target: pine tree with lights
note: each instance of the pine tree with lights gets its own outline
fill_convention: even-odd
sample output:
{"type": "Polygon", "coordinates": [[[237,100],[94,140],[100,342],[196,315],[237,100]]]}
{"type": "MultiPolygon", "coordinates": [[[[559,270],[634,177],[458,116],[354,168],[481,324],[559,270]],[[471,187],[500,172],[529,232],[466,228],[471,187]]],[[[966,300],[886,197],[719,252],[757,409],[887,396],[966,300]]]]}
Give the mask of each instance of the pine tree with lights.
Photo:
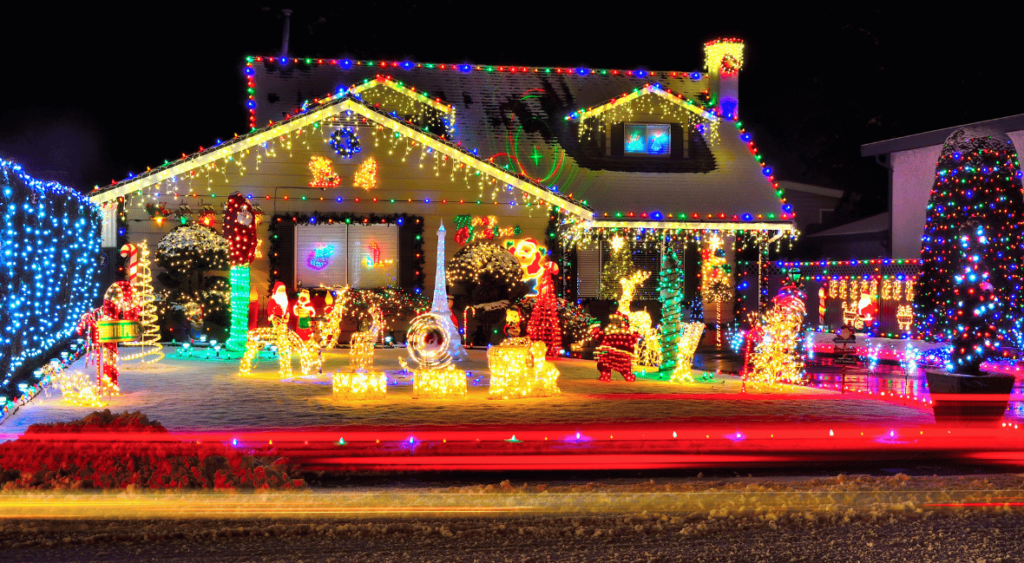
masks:
{"type": "Polygon", "coordinates": [[[601,299],[616,300],[621,290],[620,279],[631,276],[635,270],[632,260],[632,252],[629,244],[623,237],[613,237],[610,242],[611,249],[609,262],[605,264],[602,270],[601,287],[601,299]]]}
{"type": "Polygon", "coordinates": [[[662,371],[670,371],[674,369],[678,359],[679,349],[679,335],[682,323],[682,287],[684,279],[684,271],[674,250],[666,249],[659,282],[659,288],[662,305],[662,325],[661,332],[662,362],[660,367],[662,371]]]}
{"type": "Polygon", "coordinates": [[[1003,305],[990,282],[990,271],[982,258],[991,242],[986,235],[985,226],[976,221],[971,221],[961,227],[958,243],[960,250],[959,266],[954,279],[953,293],[957,300],[958,317],[957,332],[953,341],[953,351],[951,355],[952,368],[955,373],[977,376],[982,374],[980,366],[983,361],[997,355],[1004,336],[998,332],[997,324],[1005,315],[1003,305]]]}
{"type": "Polygon", "coordinates": [[[1019,341],[1024,306],[1021,267],[1024,262],[1022,223],[1024,219],[1024,201],[1018,157],[1011,140],[1001,133],[962,127],[948,137],[937,163],[935,179],[929,201],[921,251],[921,273],[915,300],[916,320],[915,327],[919,337],[930,341],[953,342],[963,335],[959,290],[956,280],[961,254],[959,228],[974,220],[984,229],[987,243],[978,248],[978,260],[989,266],[989,279],[995,299],[1004,310],[991,319],[992,330],[1002,340],[1013,339],[1019,341]]]}

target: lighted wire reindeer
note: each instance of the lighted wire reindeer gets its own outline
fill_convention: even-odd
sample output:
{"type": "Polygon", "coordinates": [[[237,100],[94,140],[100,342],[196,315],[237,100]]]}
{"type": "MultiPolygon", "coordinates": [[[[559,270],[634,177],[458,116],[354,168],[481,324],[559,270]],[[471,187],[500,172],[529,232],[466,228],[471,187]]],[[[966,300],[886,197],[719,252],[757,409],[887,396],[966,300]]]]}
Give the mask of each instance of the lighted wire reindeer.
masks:
{"type": "Polygon", "coordinates": [[[355,370],[362,370],[369,371],[373,366],[374,346],[384,328],[384,322],[382,310],[373,297],[367,297],[370,301],[368,309],[368,313],[371,318],[370,330],[353,333],[350,340],[352,365],[355,370]]]}
{"type": "Polygon", "coordinates": [[[628,317],[630,329],[641,336],[633,353],[636,364],[644,366],[657,366],[661,364],[662,354],[660,340],[652,325],[652,320],[646,309],[639,311],[631,311],[630,306],[637,287],[644,283],[651,274],[647,271],[639,270],[628,277],[621,278],[622,291],[618,306],[618,313],[628,317]]]}
{"type": "Polygon", "coordinates": [[[246,347],[239,366],[239,375],[246,376],[251,374],[252,363],[260,351],[268,346],[273,345],[277,347],[281,378],[288,378],[292,376],[292,354],[296,352],[300,361],[301,372],[305,375],[311,375],[320,371],[322,367],[321,351],[325,348],[329,349],[336,346],[341,332],[340,325],[344,312],[344,296],[350,288],[341,289],[336,301],[338,305],[332,307],[328,304],[326,314],[320,325],[320,337],[304,340],[288,328],[290,316],[285,307],[282,315],[270,318],[272,326],[249,331],[246,347]]]}

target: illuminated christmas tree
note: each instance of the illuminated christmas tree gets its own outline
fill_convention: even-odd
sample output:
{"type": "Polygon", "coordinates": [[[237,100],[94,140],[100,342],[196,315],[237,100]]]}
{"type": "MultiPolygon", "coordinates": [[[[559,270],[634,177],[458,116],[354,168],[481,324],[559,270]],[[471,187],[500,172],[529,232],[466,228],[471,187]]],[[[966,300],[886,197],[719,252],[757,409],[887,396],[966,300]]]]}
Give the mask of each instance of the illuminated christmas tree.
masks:
{"type": "Polygon", "coordinates": [[[613,237],[610,242],[611,249],[609,262],[605,264],[602,270],[601,289],[601,298],[612,300],[617,298],[621,290],[620,279],[629,277],[635,270],[632,260],[631,247],[623,237],[613,237]]]}
{"type": "Polygon", "coordinates": [[[787,279],[773,301],[772,306],[765,314],[759,325],[753,328],[750,338],[754,339],[755,345],[753,357],[749,359],[750,372],[744,376],[750,380],[769,384],[780,383],[794,383],[802,381],[804,377],[802,358],[798,350],[799,338],[805,313],[805,295],[803,289],[787,279]]]}
{"type": "Polygon", "coordinates": [[[999,333],[997,325],[1005,315],[1004,307],[990,281],[990,272],[983,258],[991,242],[986,235],[986,228],[976,220],[961,226],[958,244],[960,248],[959,266],[954,277],[953,293],[957,301],[958,316],[957,331],[953,339],[952,370],[959,374],[972,375],[981,375],[980,365],[983,361],[997,355],[1004,336],[999,333]]]}
{"type": "Polygon", "coordinates": [[[970,221],[977,221],[986,236],[986,244],[975,243],[977,259],[990,267],[988,282],[992,287],[994,298],[1004,310],[990,319],[992,331],[1002,339],[1011,339],[1019,342],[1023,308],[1021,266],[1024,262],[1024,250],[1022,246],[1021,223],[1024,218],[1024,201],[1018,157],[1012,142],[1002,133],[962,127],[948,137],[937,163],[935,179],[929,201],[921,251],[921,274],[915,301],[917,334],[925,340],[951,342],[964,336],[960,289],[955,277],[963,274],[958,270],[961,252],[959,229],[970,221]]]}
{"type": "Polygon", "coordinates": [[[683,296],[682,287],[684,279],[684,271],[674,250],[666,249],[659,281],[659,286],[662,308],[662,318],[661,339],[662,357],[661,370],[674,370],[678,358],[679,337],[682,323],[682,309],[681,304],[683,296]]]}

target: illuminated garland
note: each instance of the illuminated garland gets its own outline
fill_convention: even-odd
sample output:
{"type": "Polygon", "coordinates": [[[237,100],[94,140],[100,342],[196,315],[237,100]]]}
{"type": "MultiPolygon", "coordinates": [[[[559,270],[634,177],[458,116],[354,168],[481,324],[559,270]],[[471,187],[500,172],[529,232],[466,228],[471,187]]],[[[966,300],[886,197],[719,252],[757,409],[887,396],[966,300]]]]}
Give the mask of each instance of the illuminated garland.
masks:
{"type": "Polygon", "coordinates": [[[626,122],[634,120],[640,116],[646,117],[656,114],[668,121],[688,125],[694,116],[702,120],[694,127],[704,138],[709,146],[717,145],[719,118],[705,109],[658,84],[646,84],[607,103],[596,107],[579,110],[568,115],[564,119],[568,121],[575,120],[580,123],[578,131],[580,139],[590,139],[601,135],[609,124],[626,122]],[[603,120],[592,120],[603,115],[603,120]]]}
{"type": "Polygon", "coordinates": [[[15,399],[33,394],[41,375],[32,373],[69,344],[81,317],[88,311],[100,290],[94,275],[100,254],[100,209],[73,190],[53,182],[40,182],[27,175],[19,165],[0,159],[0,303],[0,409],[5,414],[15,408],[15,399]]]}

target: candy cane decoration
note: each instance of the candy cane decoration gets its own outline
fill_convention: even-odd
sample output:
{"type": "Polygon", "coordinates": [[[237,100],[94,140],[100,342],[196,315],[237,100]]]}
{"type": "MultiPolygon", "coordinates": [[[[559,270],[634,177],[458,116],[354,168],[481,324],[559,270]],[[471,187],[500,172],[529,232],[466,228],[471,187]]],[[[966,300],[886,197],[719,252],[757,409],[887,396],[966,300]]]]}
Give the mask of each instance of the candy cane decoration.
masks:
{"type": "Polygon", "coordinates": [[[138,249],[136,245],[128,243],[122,246],[120,250],[120,256],[124,258],[128,258],[127,273],[129,283],[134,286],[136,284],[136,280],[138,273],[138,249]]]}

